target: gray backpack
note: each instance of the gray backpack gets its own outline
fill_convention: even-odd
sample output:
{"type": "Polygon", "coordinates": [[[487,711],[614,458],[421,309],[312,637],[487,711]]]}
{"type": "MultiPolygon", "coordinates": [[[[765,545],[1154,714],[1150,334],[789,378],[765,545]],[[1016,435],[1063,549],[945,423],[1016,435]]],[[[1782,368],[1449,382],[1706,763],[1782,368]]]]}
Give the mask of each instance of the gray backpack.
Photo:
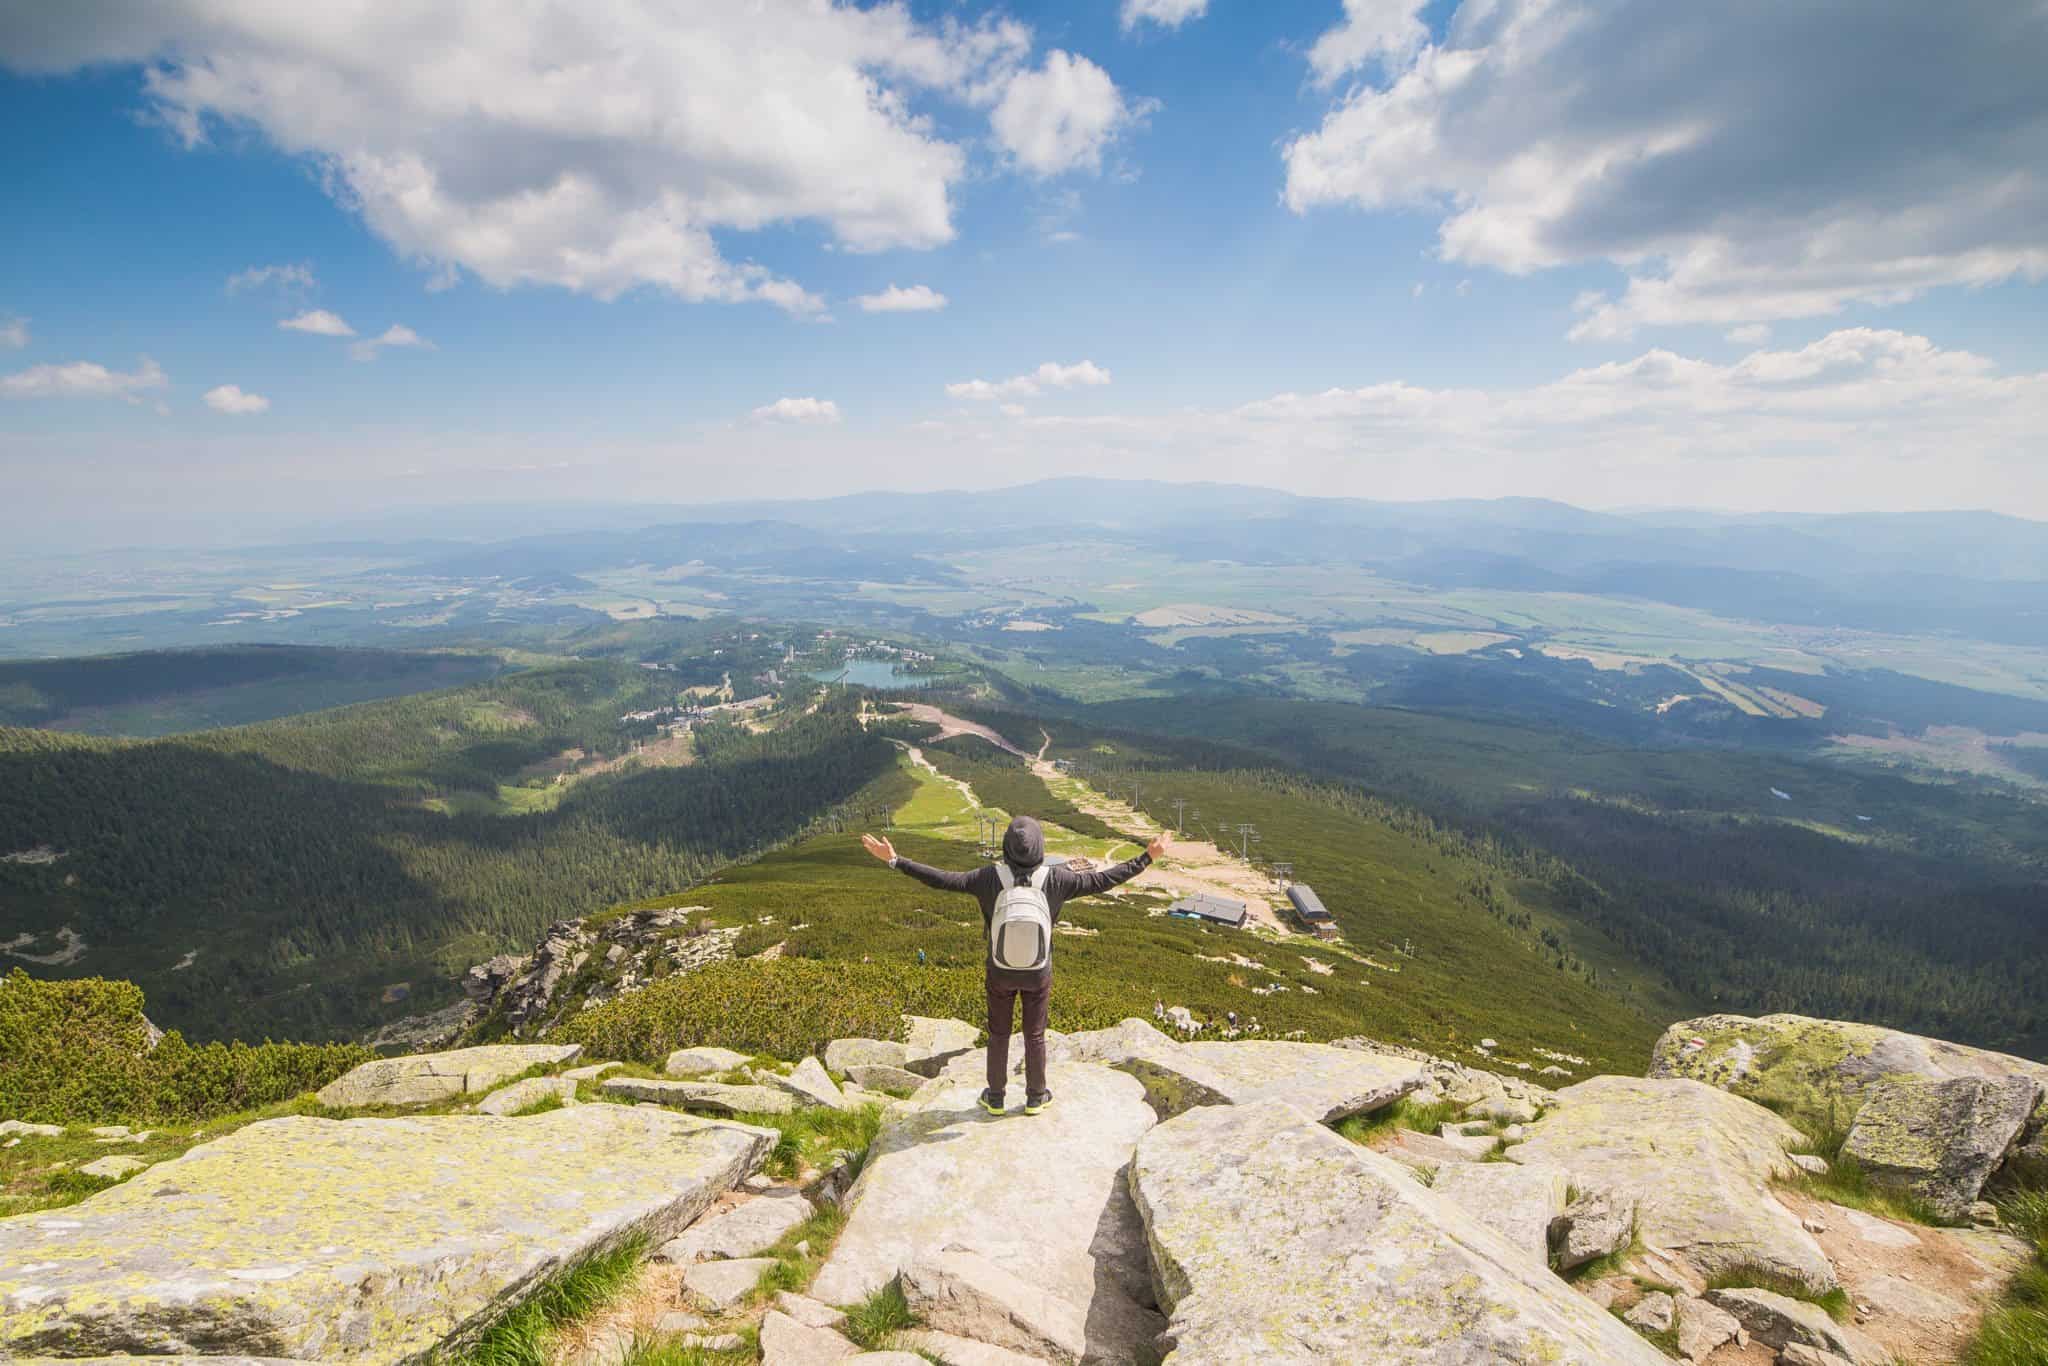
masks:
{"type": "Polygon", "coordinates": [[[1050,874],[1049,866],[1041,865],[1020,883],[1006,863],[995,864],[1002,885],[990,922],[990,962],[997,968],[1012,971],[1040,971],[1049,966],[1052,925],[1050,906],[1044,890],[1050,874]]]}

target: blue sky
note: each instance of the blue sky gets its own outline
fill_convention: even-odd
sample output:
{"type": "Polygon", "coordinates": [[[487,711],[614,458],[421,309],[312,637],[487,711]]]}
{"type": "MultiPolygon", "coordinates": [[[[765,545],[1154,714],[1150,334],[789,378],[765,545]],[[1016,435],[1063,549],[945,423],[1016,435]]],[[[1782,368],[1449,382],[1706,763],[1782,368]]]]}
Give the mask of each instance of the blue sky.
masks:
{"type": "Polygon", "coordinates": [[[32,520],[94,537],[233,533],[335,512],[473,498],[705,498],[956,486],[1070,473],[1226,479],[1377,498],[1542,494],[1584,504],[1811,508],[1990,506],[2047,518],[2048,274],[2048,18],[2007,3],[1724,6],[1710,14],[1632,3],[1166,0],[835,6],[816,0],[692,6],[640,1],[273,6],[258,0],[111,0],[63,8],[0,0],[0,105],[9,206],[0,235],[0,464],[32,520]],[[858,301],[895,287],[944,307],[871,312],[858,301]],[[351,336],[287,329],[310,314],[351,336]]]}

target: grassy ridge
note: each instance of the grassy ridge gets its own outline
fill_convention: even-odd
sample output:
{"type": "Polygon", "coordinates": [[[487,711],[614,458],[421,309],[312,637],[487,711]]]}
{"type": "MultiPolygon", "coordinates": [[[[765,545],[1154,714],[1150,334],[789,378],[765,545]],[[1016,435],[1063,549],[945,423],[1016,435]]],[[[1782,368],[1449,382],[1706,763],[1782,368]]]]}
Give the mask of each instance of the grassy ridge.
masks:
{"type": "MultiPolygon", "coordinates": [[[[1590,1069],[1640,1073],[1662,1020],[1649,1018],[1581,974],[1560,970],[1539,936],[1507,923],[1464,890],[1490,872],[1473,859],[1432,846],[1418,835],[1308,796],[1263,791],[1247,782],[1238,797],[1263,820],[1300,822],[1300,844],[1322,840],[1318,880],[1355,935],[1349,948],[1217,930],[1152,914],[1168,899],[1152,892],[1072,903],[1056,945],[1052,1027],[1073,1031],[1151,1015],[1155,1003],[1180,1004],[1219,1023],[1228,1010],[1261,1024],[1264,1036],[1327,1039],[1360,1033],[1457,1055],[1486,1035],[1501,1041],[1496,1056],[1544,1065],[1541,1047],[1587,1059],[1590,1069]]],[[[783,946],[779,960],[747,959],[671,979],[572,1018],[566,1034],[595,1050],[653,1062],[674,1046],[707,1043],[792,1058],[840,1035],[893,1035],[903,1012],[980,1019],[982,924],[972,899],[938,894],[869,860],[851,830],[811,839],[730,871],[687,896],[714,923],[748,926],[748,947],[783,946]]],[[[941,866],[966,867],[976,862],[972,846],[898,826],[891,832],[900,853],[941,866]]]]}

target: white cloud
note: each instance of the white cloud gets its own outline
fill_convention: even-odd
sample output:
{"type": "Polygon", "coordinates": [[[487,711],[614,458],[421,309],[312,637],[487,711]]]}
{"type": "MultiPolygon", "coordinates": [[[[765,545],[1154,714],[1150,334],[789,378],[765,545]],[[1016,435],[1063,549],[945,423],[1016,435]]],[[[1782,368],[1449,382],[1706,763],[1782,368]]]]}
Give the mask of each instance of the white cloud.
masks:
{"type": "Polygon", "coordinates": [[[758,421],[819,425],[831,425],[841,422],[841,414],[836,402],[812,397],[782,397],[772,403],[755,408],[750,415],[758,421]]]}
{"type": "Polygon", "coordinates": [[[1107,73],[1087,58],[1054,49],[1039,69],[1020,73],[1009,82],[991,117],[991,126],[999,143],[1024,169],[1039,177],[1048,177],[1074,170],[1100,171],[1103,150],[1116,137],[1148,116],[1157,106],[1155,101],[1128,102],[1107,73]]]}
{"type": "MultiPolygon", "coordinates": [[[[609,299],[643,286],[691,300],[761,300],[801,314],[820,310],[820,299],[767,264],[725,256],[718,238],[789,223],[818,223],[839,246],[856,251],[934,247],[954,237],[952,190],[968,173],[962,139],[945,122],[996,105],[1031,53],[1032,29],[1005,17],[918,19],[907,3],[847,4],[810,0],[678,5],[666,0],[465,0],[382,6],[279,5],[272,0],[108,0],[54,8],[34,25],[10,25],[0,60],[22,72],[69,71],[94,62],[144,62],[149,101],[169,126],[196,143],[221,127],[254,129],[287,154],[312,159],[335,196],[396,251],[445,284],[451,266],[495,286],[554,285],[609,299]]],[[[1051,154],[1082,155],[1107,132],[1079,114],[1051,154]]]]}
{"type": "Polygon", "coordinates": [[[225,285],[228,294],[237,294],[271,288],[290,294],[302,293],[317,288],[317,281],[309,266],[302,264],[279,264],[251,267],[229,277],[225,285]]]}
{"type": "Polygon", "coordinates": [[[1417,15],[1425,0],[1344,0],[1342,21],[1321,35],[1308,54],[1315,82],[1324,86],[1351,72],[1376,62],[1390,64],[1407,57],[1427,43],[1428,31],[1417,15]]]}
{"type": "Polygon", "coordinates": [[[1175,28],[1206,13],[1208,0],[1122,0],[1120,15],[1121,27],[1127,32],[1142,22],[1151,22],[1167,28],[1175,28]]]}
{"type": "Polygon", "coordinates": [[[1088,360],[1068,365],[1052,362],[1043,363],[1033,371],[1001,381],[971,380],[946,384],[945,392],[953,398],[981,401],[1038,396],[1045,388],[1095,387],[1111,383],[1110,372],[1088,360]]]}
{"type": "Polygon", "coordinates": [[[97,363],[81,361],[58,364],[45,364],[0,377],[0,396],[11,398],[116,398],[135,403],[140,392],[163,388],[168,382],[166,374],[154,360],[143,356],[134,372],[119,372],[97,363]]]}
{"type": "Polygon", "coordinates": [[[434,345],[404,324],[393,324],[378,336],[353,343],[350,348],[351,355],[357,360],[366,361],[374,360],[380,349],[388,347],[434,349],[434,345]]]}
{"type": "Polygon", "coordinates": [[[916,312],[940,310],[948,305],[948,297],[922,284],[901,288],[893,284],[879,293],[857,296],[854,302],[865,312],[916,312]]]}
{"type": "Polygon", "coordinates": [[[237,416],[259,414],[268,410],[270,403],[267,397],[245,391],[235,384],[224,384],[209,390],[203,395],[203,400],[209,408],[218,413],[237,416]]]}
{"type": "Polygon", "coordinates": [[[1730,329],[1725,335],[1727,340],[1740,344],[1759,345],[1768,341],[1772,330],[1769,325],[1759,323],[1744,325],[1730,329]]]}
{"type": "Polygon", "coordinates": [[[278,322],[279,328],[324,336],[344,338],[356,336],[354,329],[335,313],[320,308],[306,311],[278,322]]]}
{"type": "Polygon", "coordinates": [[[27,318],[16,316],[0,317],[0,348],[13,349],[22,349],[28,345],[30,337],[27,318]]]}
{"type": "Polygon", "coordinates": [[[1444,258],[1519,273],[1579,263],[1611,263],[1628,275],[1622,292],[1584,295],[1573,336],[1615,339],[1643,325],[1742,323],[1829,315],[1853,304],[1895,303],[1939,286],[2048,278],[2048,84],[2048,28],[2034,6],[1966,0],[1931,11],[1921,0],[1871,0],[1837,23],[1804,6],[1577,5],[1541,0],[1464,0],[1439,43],[1383,42],[1401,5],[1347,3],[1345,23],[1319,43],[1311,68],[1327,80],[1384,53],[1392,76],[1347,90],[1315,130],[1286,144],[1286,202],[1299,213],[1330,205],[1436,211],[1444,258]],[[1364,19],[1373,43],[1338,41],[1364,19]]]}

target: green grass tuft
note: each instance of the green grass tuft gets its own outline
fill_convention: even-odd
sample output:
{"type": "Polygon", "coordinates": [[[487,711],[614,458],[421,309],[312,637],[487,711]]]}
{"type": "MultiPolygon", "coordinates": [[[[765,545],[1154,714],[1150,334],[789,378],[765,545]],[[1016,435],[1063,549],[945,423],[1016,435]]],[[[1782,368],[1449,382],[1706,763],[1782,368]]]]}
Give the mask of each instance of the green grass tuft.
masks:
{"type": "Polygon", "coordinates": [[[1347,1117],[1336,1125],[1336,1132],[1353,1142],[1368,1144],[1399,1129],[1407,1129],[1435,1136],[1442,1124],[1456,1120],[1463,1108],[1449,1101],[1420,1102],[1404,1097],[1373,1113],[1347,1117]]]}
{"type": "Polygon", "coordinates": [[[541,1114],[565,1108],[566,1103],[560,1095],[547,1095],[514,1111],[511,1117],[523,1117],[541,1114]]]}
{"type": "Polygon", "coordinates": [[[2048,1366],[2048,1189],[2024,1188],[2007,1193],[1997,1201],[2005,1229],[2034,1242],[2035,1256],[2008,1283],[2000,1303],[1986,1314],[1962,1359],[1966,1366],[2048,1366]]]}
{"type": "Polygon", "coordinates": [[[866,1350],[883,1350],[891,1337],[896,1333],[915,1326],[918,1321],[911,1313],[899,1282],[893,1281],[859,1304],[848,1309],[846,1319],[839,1331],[866,1350]]]}
{"type": "Polygon", "coordinates": [[[548,1366],[548,1341],[559,1325],[587,1315],[610,1301],[632,1281],[639,1269],[645,1249],[644,1241],[636,1239],[583,1261],[544,1282],[541,1287],[498,1320],[469,1351],[455,1359],[459,1366],[548,1366]]]}

